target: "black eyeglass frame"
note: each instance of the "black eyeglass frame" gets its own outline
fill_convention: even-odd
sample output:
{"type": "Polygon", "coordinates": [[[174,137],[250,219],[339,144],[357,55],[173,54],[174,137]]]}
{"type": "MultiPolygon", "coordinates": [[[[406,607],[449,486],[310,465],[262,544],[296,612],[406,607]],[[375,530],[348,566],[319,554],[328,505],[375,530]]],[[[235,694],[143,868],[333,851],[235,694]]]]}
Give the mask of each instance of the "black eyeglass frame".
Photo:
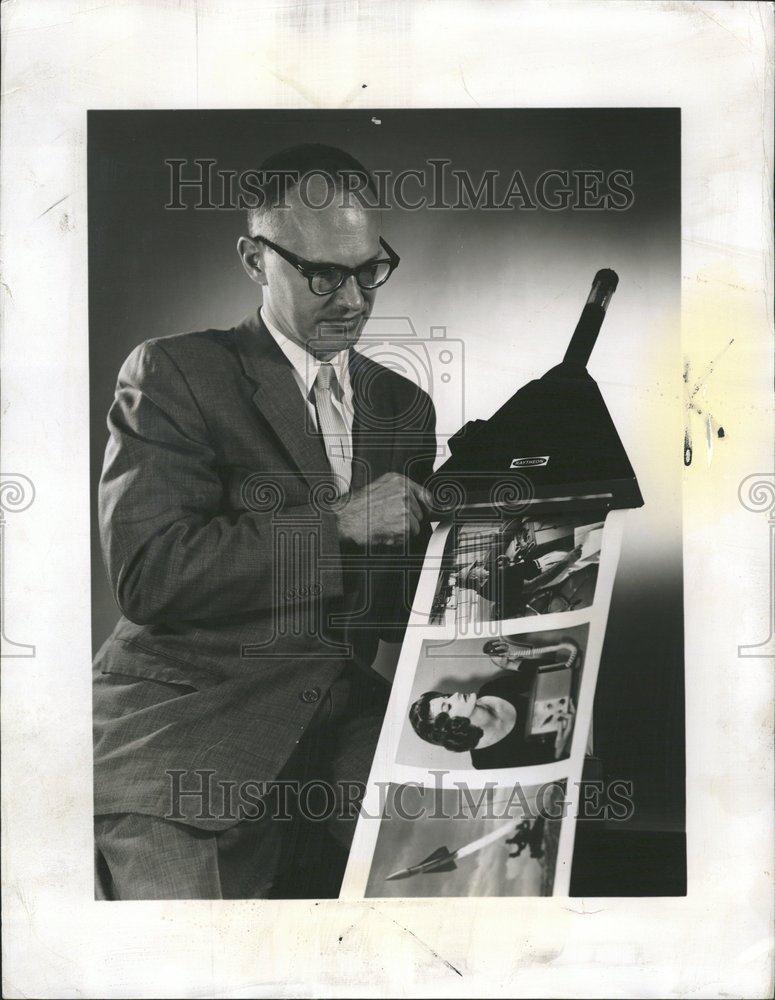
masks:
{"type": "Polygon", "coordinates": [[[371,291],[385,284],[397,267],[400,261],[400,257],[381,236],[379,239],[380,245],[388,253],[388,258],[379,258],[367,261],[357,267],[351,268],[336,263],[320,262],[312,262],[302,258],[269,240],[260,236],[247,236],[254,242],[260,242],[267,246],[293,266],[307,279],[311,292],[319,297],[325,297],[332,294],[340,288],[350,276],[355,276],[359,286],[362,290],[371,291]],[[342,278],[336,286],[325,292],[316,292],[312,286],[312,280],[315,275],[331,269],[335,269],[341,272],[342,278]],[[375,285],[365,286],[358,280],[358,273],[365,268],[379,264],[390,264],[390,269],[382,280],[375,285]]]}

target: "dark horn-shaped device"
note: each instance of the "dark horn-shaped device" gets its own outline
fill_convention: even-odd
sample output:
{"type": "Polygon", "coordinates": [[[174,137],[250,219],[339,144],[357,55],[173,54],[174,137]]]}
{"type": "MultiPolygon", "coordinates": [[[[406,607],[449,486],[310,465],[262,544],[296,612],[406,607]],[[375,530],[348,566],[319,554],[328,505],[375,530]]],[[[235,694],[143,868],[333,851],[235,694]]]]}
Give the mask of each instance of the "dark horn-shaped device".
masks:
{"type": "Polygon", "coordinates": [[[618,281],[615,271],[605,268],[596,273],[592,287],[562,362],[517,391],[490,419],[469,421],[449,442],[451,457],[425,482],[433,498],[434,511],[440,518],[457,511],[479,514],[488,509],[517,510],[522,514],[638,507],[644,505],[637,479],[596,382],[589,374],[586,367],[618,281]]]}

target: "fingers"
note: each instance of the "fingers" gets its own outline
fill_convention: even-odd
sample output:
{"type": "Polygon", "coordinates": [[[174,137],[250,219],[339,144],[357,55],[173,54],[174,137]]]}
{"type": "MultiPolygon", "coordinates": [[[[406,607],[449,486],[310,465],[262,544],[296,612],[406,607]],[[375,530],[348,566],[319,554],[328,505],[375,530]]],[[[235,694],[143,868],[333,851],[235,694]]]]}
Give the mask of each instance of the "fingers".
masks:
{"type": "Polygon", "coordinates": [[[425,508],[423,504],[423,498],[427,491],[407,477],[396,474],[396,481],[400,486],[402,494],[402,500],[405,505],[405,514],[407,522],[407,527],[412,534],[417,534],[421,528],[421,523],[425,516],[425,508]]]}
{"type": "Polygon", "coordinates": [[[427,490],[407,477],[395,472],[385,474],[368,487],[367,506],[371,509],[373,521],[372,537],[374,541],[394,547],[404,543],[407,537],[416,535],[421,531],[422,523],[426,517],[429,495],[427,490]]]}
{"type": "Polygon", "coordinates": [[[423,486],[408,477],[405,477],[407,488],[417,500],[421,506],[423,513],[430,512],[432,505],[432,498],[430,492],[423,486]]]}
{"type": "Polygon", "coordinates": [[[391,492],[397,487],[406,493],[411,499],[412,503],[419,505],[421,517],[431,510],[431,494],[427,489],[407,476],[397,472],[391,472],[385,474],[371,486],[375,488],[385,489],[391,492]]]}
{"type": "Polygon", "coordinates": [[[383,544],[394,546],[402,545],[405,541],[408,535],[414,535],[418,534],[421,528],[421,520],[412,510],[406,510],[401,530],[392,530],[387,532],[381,540],[383,544]]]}
{"type": "Polygon", "coordinates": [[[408,490],[406,496],[407,496],[409,513],[419,521],[423,518],[424,512],[420,502],[416,495],[410,490],[408,490]]]}

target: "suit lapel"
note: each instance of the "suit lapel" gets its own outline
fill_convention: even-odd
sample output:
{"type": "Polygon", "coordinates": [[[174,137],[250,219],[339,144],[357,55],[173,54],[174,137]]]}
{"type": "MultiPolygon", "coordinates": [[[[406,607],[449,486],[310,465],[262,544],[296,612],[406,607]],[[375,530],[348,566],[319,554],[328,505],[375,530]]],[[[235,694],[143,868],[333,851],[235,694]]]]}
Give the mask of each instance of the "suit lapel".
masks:
{"type": "Polygon", "coordinates": [[[248,318],[236,328],[236,342],[246,375],[256,386],[253,396],[253,402],[265,418],[291,459],[311,486],[319,482],[322,475],[330,476],[331,472],[323,443],[308,419],[308,412],[289,362],[256,314],[248,318]]]}
{"type": "MultiPolygon", "coordinates": [[[[258,312],[243,321],[235,330],[236,344],[246,375],[254,383],[253,402],[266,420],[292,461],[311,486],[319,482],[322,476],[330,476],[331,471],[323,442],[308,420],[308,411],[293,375],[290,363],[262,322],[258,312]]],[[[381,367],[351,348],[349,366],[353,395],[353,462],[351,490],[359,489],[390,470],[393,444],[390,398],[380,379],[381,367]]]]}
{"type": "Polygon", "coordinates": [[[365,356],[352,349],[350,349],[349,369],[353,393],[353,464],[351,490],[356,490],[377,479],[391,468],[393,439],[390,403],[389,395],[382,388],[379,377],[381,368],[365,356]]]}

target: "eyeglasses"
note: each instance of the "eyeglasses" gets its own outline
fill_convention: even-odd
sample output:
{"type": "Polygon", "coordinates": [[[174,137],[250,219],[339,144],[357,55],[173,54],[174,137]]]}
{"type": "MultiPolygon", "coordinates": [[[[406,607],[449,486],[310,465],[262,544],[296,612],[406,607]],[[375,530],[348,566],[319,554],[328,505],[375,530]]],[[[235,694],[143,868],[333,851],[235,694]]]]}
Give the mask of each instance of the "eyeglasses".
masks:
{"type": "Polygon", "coordinates": [[[247,238],[264,244],[296,268],[308,281],[310,289],[316,296],[327,296],[339,289],[350,276],[354,276],[361,290],[373,290],[384,284],[399,264],[400,258],[384,239],[380,238],[380,244],[389,257],[370,260],[354,268],[349,268],[342,265],[325,262],[311,262],[300,257],[261,236],[247,238]]]}

